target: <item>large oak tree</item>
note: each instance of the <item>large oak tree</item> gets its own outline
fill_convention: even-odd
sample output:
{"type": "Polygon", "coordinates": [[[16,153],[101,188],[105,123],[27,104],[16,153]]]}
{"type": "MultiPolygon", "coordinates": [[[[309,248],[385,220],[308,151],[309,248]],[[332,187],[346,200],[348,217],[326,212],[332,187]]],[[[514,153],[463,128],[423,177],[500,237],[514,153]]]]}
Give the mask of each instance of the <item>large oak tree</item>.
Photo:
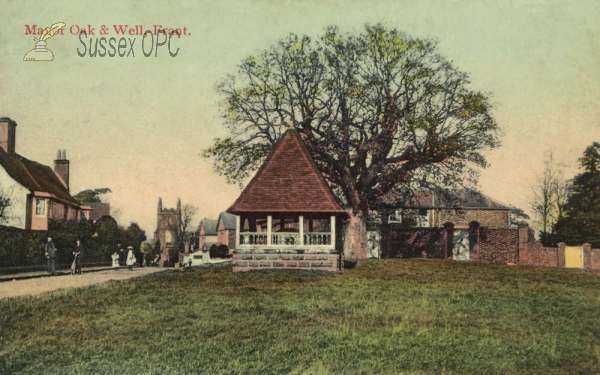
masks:
{"type": "Polygon", "coordinates": [[[329,27],[318,40],[292,34],[256,56],[245,58],[239,66],[237,74],[228,76],[217,84],[216,89],[223,99],[222,105],[224,124],[231,135],[215,139],[213,146],[203,151],[204,156],[213,158],[215,169],[231,182],[243,183],[250,174],[259,167],[275,143],[288,128],[297,129],[323,175],[348,210],[350,218],[345,227],[344,255],[361,258],[365,256],[366,222],[369,209],[385,194],[394,189],[406,193],[416,188],[472,186],[477,182],[477,167],[485,167],[487,163],[482,151],[499,146],[498,127],[491,113],[492,106],[488,94],[469,89],[469,75],[458,70],[437,52],[435,42],[411,37],[398,31],[375,25],[356,35],[343,34],[335,27],[329,27]]]}

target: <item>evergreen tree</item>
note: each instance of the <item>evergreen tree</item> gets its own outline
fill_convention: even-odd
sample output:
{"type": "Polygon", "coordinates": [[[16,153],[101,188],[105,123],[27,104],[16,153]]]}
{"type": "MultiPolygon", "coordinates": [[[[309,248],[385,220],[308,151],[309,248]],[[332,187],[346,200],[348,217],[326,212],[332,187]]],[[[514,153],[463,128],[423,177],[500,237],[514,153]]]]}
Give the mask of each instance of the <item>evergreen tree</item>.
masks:
{"type": "Polygon", "coordinates": [[[584,243],[590,243],[595,247],[600,247],[600,143],[596,142],[587,147],[583,155],[579,160],[583,172],[575,177],[572,184],[572,191],[565,208],[565,217],[559,220],[555,225],[554,230],[560,240],[573,245],[580,245],[584,243]]]}

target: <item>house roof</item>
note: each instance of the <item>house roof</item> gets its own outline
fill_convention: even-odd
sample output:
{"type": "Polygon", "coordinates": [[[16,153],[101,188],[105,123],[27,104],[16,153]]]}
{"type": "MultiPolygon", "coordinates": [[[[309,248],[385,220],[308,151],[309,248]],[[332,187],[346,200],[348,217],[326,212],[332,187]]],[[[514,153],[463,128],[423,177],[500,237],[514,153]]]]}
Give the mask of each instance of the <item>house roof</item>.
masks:
{"type": "Polygon", "coordinates": [[[99,219],[103,216],[110,216],[110,204],[108,203],[89,203],[85,204],[93,208],[90,214],[90,219],[94,221],[98,220],[99,219]]]}
{"type": "Polygon", "coordinates": [[[392,191],[385,195],[380,200],[379,205],[398,208],[449,208],[472,209],[501,210],[511,210],[511,207],[503,204],[485,195],[475,191],[466,189],[449,191],[442,194],[427,190],[417,191],[407,196],[398,192],[392,191]]]}
{"type": "Polygon", "coordinates": [[[284,212],[307,213],[344,213],[324,179],[296,131],[289,129],[274,146],[271,153],[235,202],[227,211],[234,214],[245,213],[271,213],[284,212]]]}
{"type": "Polygon", "coordinates": [[[204,235],[207,236],[216,236],[217,234],[217,220],[211,219],[203,219],[200,224],[200,232],[204,227],[204,235]]]}
{"type": "Polygon", "coordinates": [[[236,228],[236,216],[232,214],[226,212],[222,212],[219,216],[216,227],[218,228],[218,223],[219,221],[223,222],[223,226],[224,230],[235,230],[236,228]]]}
{"type": "Polygon", "coordinates": [[[18,183],[32,192],[45,192],[66,203],[79,206],[78,201],[72,197],[68,190],[59,178],[50,167],[38,163],[27,159],[19,154],[7,153],[0,147],[0,165],[4,168],[8,175],[18,183]]]}

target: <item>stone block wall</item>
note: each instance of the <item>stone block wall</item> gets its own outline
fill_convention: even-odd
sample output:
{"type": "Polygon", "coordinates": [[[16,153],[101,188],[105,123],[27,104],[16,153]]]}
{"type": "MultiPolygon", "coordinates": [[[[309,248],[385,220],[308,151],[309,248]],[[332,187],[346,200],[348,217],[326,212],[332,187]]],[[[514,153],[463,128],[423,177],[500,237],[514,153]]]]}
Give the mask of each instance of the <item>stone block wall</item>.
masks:
{"type": "Polygon", "coordinates": [[[312,253],[308,254],[268,254],[267,253],[233,253],[233,272],[241,272],[255,270],[281,269],[290,270],[332,271],[340,271],[340,254],[316,254],[312,253]]]}

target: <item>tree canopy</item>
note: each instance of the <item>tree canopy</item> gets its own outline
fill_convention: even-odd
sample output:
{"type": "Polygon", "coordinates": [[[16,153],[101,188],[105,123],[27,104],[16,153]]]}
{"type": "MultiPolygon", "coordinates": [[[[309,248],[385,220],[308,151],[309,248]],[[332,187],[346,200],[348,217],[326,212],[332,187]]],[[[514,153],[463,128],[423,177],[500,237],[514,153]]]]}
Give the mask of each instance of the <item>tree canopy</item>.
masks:
{"type": "Polygon", "coordinates": [[[350,212],[352,226],[360,232],[353,248],[364,246],[364,221],[369,208],[383,195],[394,189],[406,192],[416,188],[447,188],[476,185],[478,168],[487,166],[483,151],[499,146],[499,128],[491,113],[492,104],[488,94],[470,89],[469,76],[437,53],[435,41],[413,38],[394,29],[390,30],[381,25],[365,26],[364,31],[356,35],[342,33],[331,25],[318,40],[292,34],[255,56],[244,59],[239,66],[237,75],[229,75],[217,84],[216,89],[223,99],[222,113],[229,137],[215,139],[212,147],[204,150],[203,155],[213,158],[215,169],[231,182],[242,183],[262,163],[274,144],[287,129],[296,128],[322,174],[350,212]]]}
{"type": "Polygon", "coordinates": [[[595,247],[600,247],[600,143],[596,142],[587,147],[579,161],[582,172],[575,177],[572,182],[570,195],[565,206],[565,215],[554,225],[554,231],[558,239],[569,244],[580,245],[587,242],[592,244],[595,247]]]}
{"type": "Polygon", "coordinates": [[[88,203],[102,203],[101,197],[102,195],[113,192],[108,188],[100,188],[98,189],[89,189],[80,192],[73,196],[77,201],[83,204],[88,203]]]}

